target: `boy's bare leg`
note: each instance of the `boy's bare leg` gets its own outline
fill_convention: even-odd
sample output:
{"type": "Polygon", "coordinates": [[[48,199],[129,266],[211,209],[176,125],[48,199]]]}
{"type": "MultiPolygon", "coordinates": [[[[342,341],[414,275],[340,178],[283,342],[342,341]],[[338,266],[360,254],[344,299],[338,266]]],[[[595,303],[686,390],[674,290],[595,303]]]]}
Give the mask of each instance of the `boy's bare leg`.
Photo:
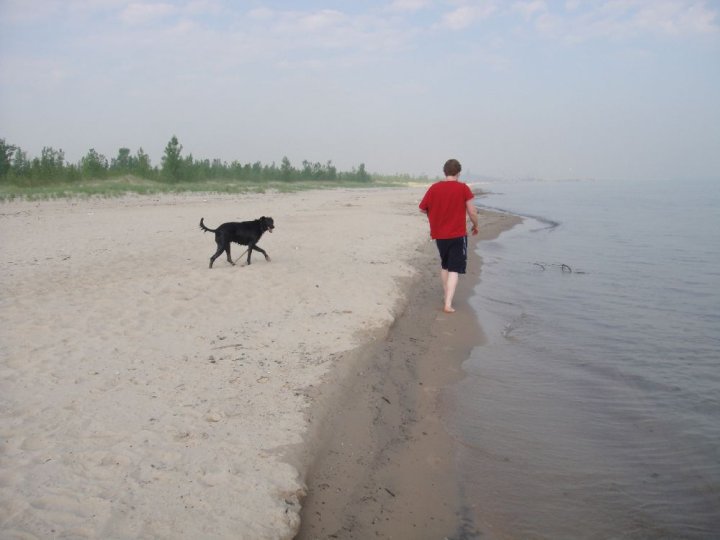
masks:
{"type": "Polygon", "coordinates": [[[450,272],[443,269],[441,272],[441,277],[443,285],[444,295],[444,306],[443,311],[447,313],[452,313],[456,310],[452,307],[452,303],[458,282],[459,276],[458,272],[450,272]]]}

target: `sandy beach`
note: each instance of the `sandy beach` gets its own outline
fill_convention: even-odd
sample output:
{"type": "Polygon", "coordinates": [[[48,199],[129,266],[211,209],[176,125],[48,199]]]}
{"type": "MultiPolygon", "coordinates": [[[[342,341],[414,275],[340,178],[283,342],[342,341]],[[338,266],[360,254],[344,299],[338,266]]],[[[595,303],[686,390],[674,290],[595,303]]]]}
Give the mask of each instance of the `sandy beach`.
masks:
{"type": "MultiPolygon", "coordinates": [[[[324,453],[338,441],[331,436],[349,396],[368,396],[356,382],[364,370],[373,370],[371,347],[387,348],[401,315],[414,305],[415,321],[404,330],[404,346],[430,342],[433,331],[446,344],[464,323],[462,297],[473,279],[466,279],[457,315],[441,314],[441,292],[435,280],[435,249],[429,238],[426,218],[416,210],[424,188],[311,191],[287,194],[127,196],[122,198],[1,203],[0,213],[0,538],[45,538],[293,538],[300,529],[301,504],[311,503],[324,453]],[[207,261],[216,248],[212,235],[197,228],[201,217],[209,225],[273,216],[276,228],[259,242],[272,259],[269,263],[258,253],[248,267],[241,258],[234,267],[220,257],[210,271],[207,261]],[[426,290],[413,304],[411,291],[426,290]]],[[[440,388],[433,383],[418,402],[415,390],[405,392],[412,410],[425,407],[430,422],[440,388]]],[[[480,226],[490,238],[514,223],[509,216],[483,212],[480,226]]],[[[414,369],[396,372],[404,384],[419,375],[414,369]]],[[[396,405],[399,398],[375,387],[376,396],[396,405]]],[[[305,537],[322,537],[334,531],[314,527],[305,537]]],[[[430,378],[437,382],[460,375],[449,370],[430,378]]],[[[446,444],[440,427],[435,425],[436,444],[446,444]]],[[[410,364],[397,350],[392,363],[410,364]]],[[[416,353],[428,359],[430,343],[416,353]]],[[[235,260],[245,249],[234,245],[235,260]]],[[[415,436],[403,438],[406,449],[415,436]]],[[[468,272],[479,274],[479,263],[468,272]]]]}

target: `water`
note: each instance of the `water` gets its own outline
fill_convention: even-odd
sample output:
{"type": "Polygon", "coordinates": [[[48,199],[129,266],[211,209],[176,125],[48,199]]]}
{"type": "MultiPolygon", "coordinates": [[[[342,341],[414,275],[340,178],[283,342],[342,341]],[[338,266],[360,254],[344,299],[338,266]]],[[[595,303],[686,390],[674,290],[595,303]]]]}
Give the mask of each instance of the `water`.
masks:
{"type": "Polygon", "coordinates": [[[501,538],[720,538],[720,180],[672,183],[550,182],[506,182],[481,185],[494,193],[481,199],[479,204],[533,217],[494,241],[479,244],[483,270],[472,301],[489,343],[475,349],[464,366],[468,375],[446,395],[448,428],[461,445],[459,464],[466,480],[463,488],[477,520],[484,529],[501,538]]]}

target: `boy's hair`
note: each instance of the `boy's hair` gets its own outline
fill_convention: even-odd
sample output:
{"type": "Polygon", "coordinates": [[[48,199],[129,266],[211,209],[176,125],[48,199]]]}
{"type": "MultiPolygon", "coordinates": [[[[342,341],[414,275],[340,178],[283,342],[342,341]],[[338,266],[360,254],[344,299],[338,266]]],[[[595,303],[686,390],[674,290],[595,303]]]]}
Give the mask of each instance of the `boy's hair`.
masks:
{"type": "Polygon", "coordinates": [[[458,160],[454,159],[450,159],[444,164],[443,171],[446,176],[456,176],[460,173],[462,169],[461,165],[458,160]]]}

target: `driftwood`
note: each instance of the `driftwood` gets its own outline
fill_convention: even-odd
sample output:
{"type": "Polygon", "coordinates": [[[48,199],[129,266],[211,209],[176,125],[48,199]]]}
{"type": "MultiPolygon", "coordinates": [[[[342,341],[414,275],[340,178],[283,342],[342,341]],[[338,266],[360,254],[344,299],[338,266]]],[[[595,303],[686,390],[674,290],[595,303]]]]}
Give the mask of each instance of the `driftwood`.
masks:
{"type": "Polygon", "coordinates": [[[574,270],[568,265],[563,263],[561,264],[551,264],[538,262],[534,262],[533,265],[538,266],[541,270],[545,271],[547,266],[552,266],[559,267],[563,273],[585,274],[586,272],[578,270],[574,270]]]}

